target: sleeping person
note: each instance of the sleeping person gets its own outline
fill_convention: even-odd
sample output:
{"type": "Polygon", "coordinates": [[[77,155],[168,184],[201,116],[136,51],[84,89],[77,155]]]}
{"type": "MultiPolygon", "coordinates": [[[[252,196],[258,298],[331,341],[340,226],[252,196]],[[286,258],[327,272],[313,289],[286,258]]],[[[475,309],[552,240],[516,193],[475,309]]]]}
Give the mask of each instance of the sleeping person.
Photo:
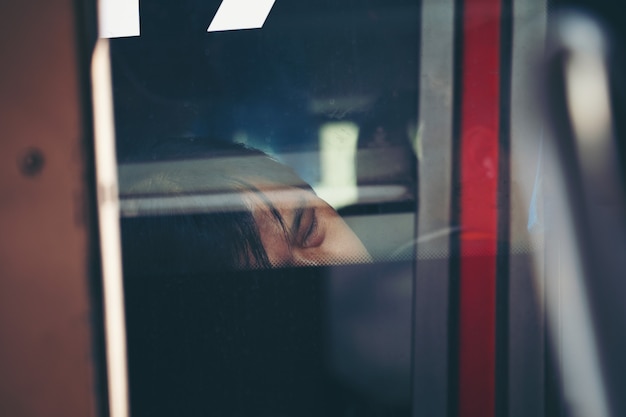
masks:
{"type": "Polygon", "coordinates": [[[312,188],[291,169],[261,152],[238,144],[183,139],[154,147],[143,161],[120,165],[120,186],[123,248],[126,260],[125,269],[179,272],[307,266],[370,262],[371,258],[362,243],[332,207],[316,195],[312,188]]]}

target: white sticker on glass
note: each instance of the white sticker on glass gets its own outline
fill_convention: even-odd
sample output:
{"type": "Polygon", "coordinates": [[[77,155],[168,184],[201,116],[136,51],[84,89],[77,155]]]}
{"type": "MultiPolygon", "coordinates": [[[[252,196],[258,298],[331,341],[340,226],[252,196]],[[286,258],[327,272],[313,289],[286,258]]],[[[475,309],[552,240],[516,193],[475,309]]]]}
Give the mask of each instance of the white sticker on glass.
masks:
{"type": "Polygon", "coordinates": [[[209,26],[206,32],[226,31],[230,30],[253,29],[261,28],[270,12],[275,0],[223,0],[215,16],[209,26]]]}
{"type": "Polygon", "coordinates": [[[113,38],[139,36],[140,32],[139,0],[99,0],[98,4],[99,38],[113,38]]]}

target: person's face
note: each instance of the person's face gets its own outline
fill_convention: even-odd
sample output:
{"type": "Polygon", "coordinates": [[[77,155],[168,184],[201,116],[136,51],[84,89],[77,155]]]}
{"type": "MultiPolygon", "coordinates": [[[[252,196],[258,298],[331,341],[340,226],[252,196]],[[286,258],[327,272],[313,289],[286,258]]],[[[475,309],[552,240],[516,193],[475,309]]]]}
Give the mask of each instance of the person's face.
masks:
{"type": "Polygon", "coordinates": [[[248,192],[247,199],[257,225],[262,243],[272,266],[307,266],[370,262],[371,257],[361,242],[333,208],[309,190],[291,187],[287,188],[278,188],[271,185],[255,183],[258,192],[248,192]]]}

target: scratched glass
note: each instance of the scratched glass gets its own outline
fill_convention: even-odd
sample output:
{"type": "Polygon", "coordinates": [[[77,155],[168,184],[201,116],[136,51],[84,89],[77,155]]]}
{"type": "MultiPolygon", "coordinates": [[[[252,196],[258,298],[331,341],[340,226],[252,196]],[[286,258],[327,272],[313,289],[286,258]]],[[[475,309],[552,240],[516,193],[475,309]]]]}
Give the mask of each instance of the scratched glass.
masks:
{"type": "Polygon", "coordinates": [[[187,0],[175,3],[147,0],[134,7],[105,16],[100,33],[110,38],[119,175],[123,258],[127,317],[131,410],[133,415],[307,416],[318,415],[408,416],[411,408],[411,320],[418,192],[418,95],[419,5],[411,1],[354,3],[350,1],[260,2],[187,0]],[[130,16],[120,29],[120,14],[130,16]]]}
{"type": "Polygon", "coordinates": [[[128,337],[131,409],[134,416],[179,415],[260,416],[444,416],[475,407],[492,412],[505,390],[523,415],[539,415],[549,372],[541,368],[547,357],[542,300],[534,290],[542,286],[541,266],[546,223],[541,119],[535,114],[533,59],[540,56],[546,30],[546,0],[515,0],[514,10],[499,0],[472,1],[432,0],[301,0],[297,1],[205,0],[145,0],[123,12],[111,13],[100,32],[111,39],[111,47],[128,337]],[[507,390],[520,374],[535,389],[507,390]],[[127,27],[116,26],[120,13],[128,17],[127,27]]]}

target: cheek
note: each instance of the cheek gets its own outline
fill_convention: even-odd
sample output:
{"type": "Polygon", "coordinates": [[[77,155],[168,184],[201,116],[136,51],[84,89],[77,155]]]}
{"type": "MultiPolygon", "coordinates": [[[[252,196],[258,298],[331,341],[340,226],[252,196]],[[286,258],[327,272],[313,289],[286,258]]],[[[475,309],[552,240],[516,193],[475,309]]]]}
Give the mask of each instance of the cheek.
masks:
{"type": "Polygon", "coordinates": [[[337,215],[331,222],[332,226],[328,230],[328,234],[323,246],[331,256],[333,261],[341,263],[344,262],[351,263],[370,262],[372,259],[360,240],[341,218],[337,215]]]}

